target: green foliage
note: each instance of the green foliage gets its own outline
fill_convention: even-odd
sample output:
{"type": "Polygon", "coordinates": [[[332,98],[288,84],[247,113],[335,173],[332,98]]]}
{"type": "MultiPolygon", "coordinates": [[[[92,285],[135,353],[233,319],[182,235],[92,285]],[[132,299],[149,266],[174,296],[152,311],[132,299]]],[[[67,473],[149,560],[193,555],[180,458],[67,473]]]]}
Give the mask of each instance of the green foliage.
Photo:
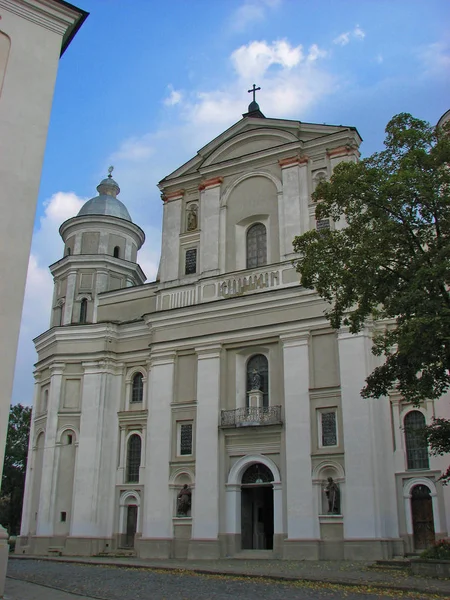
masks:
{"type": "Polygon", "coordinates": [[[24,490],[29,434],[31,418],[31,408],[19,404],[10,407],[10,412],[6,445],[0,500],[0,522],[8,531],[11,536],[19,534],[24,490]]]}
{"type": "Polygon", "coordinates": [[[450,540],[446,539],[443,539],[438,541],[432,546],[421,553],[420,557],[422,558],[440,560],[450,560],[450,540]]]}
{"type": "Polygon", "coordinates": [[[326,314],[333,328],[348,326],[351,333],[357,333],[369,322],[376,321],[373,354],[384,357],[384,362],[371,373],[362,392],[363,397],[380,397],[395,389],[408,401],[416,404],[426,399],[438,398],[450,387],[450,168],[450,127],[445,131],[432,128],[428,123],[403,113],[392,118],[386,129],[385,149],[357,163],[341,163],[335,169],[330,181],[320,183],[312,197],[317,202],[316,215],[317,220],[328,218],[337,223],[337,228],[327,231],[310,231],[294,239],[294,250],[300,254],[296,264],[303,286],[314,289],[330,304],[326,314]]]}

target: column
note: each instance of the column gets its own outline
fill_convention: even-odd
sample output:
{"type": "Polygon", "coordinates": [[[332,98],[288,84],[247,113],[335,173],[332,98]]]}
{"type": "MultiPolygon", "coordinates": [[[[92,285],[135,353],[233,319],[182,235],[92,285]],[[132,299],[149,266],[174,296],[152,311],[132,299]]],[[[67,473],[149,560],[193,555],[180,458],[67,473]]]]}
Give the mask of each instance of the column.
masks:
{"type": "Polygon", "coordinates": [[[92,320],[93,324],[97,322],[97,314],[99,299],[99,294],[108,290],[108,282],[109,274],[107,270],[102,270],[98,269],[96,273],[95,278],[95,284],[94,303],[92,320]]]}
{"type": "Polygon", "coordinates": [[[280,242],[281,250],[281,261],[291,257],[293,253],[292,242],[295,236],[302,234],[309,230],[309,215],[308,206],[309,202],[308,181],[308,157],[294,157],[285,159],[279,162],[282,169],[282,173],[283,193],[279,203],[280,242]]]}
{"type": "Polygon", "coordinates": [[[171,405],[173,401],[175,365],[176,352],[171,351],[164,352],[152,352],[149,376],[148,395],[148,414],[146,454],[145,461],[145,482],[144,507],[140,556],[148,558],[169,558],[171,553],[172,527],[172,516],[173,506],[169,486],[169,472],[171,456],[171,426],[172,422],[171,405]]]}
{"type": "Polygon", "coordinates": [[[66,296],[64,308],[63,325],[68,325],[72,323],[74,319],[72,317],[73,312],[75,295],[76,285],[77,271],[70,271],[67,278],[66,296]]]}
{"type": "MultiPolygon", "coordinates": [[[[284,384],[285,395],[284,402],[284,412],[286,447],[286,480],[287,536],[288,540],[305,542],[315,540],[319,537],[318,526],[318,518],[315,510],[312,479],[311,450],[309,380],[309,332],[297,332],[280,336],[283,348],[284,384]]],[[[302,546],[297,546],[298,557],[303,556],[302,546]]],[[[308,552],[312,552],[311,545],[307,545],[308,552]]]]}
{"type": "Polygon", "coordinates": [[[192,515],[193,519],[192,540],[189,549],[189,558],[219,558],[218,534],[219,530],[219,483],[218,479],[219,465],[219,450],[218,427],[220,392],[220,373],[221,345],[196,348],[198,359],[197,384],[196,447],[195,445],[196,472],[195,491],[193,499],[192,515]]]}
{"type": "MultiPolygon", "coordinates": [[[[200,269],[202,274],[207,275],[214,275],[219,274],[220,270],[219,261],[220,219],[220,200],[222,177],[217,177],[204,182],[199,188],[201,190],[200,207],[200,227],[201,231],[200,244],[200,269]]],[[[227,217],[224,212],[222,220],[227,217]]]]}
{"type": "MultiPolygon", "coordinates": [[[[80,422],[80,434],[75,473],[73,512],[70,536],[92,538],[100,535],[97,518],[97,503],[101,505],[101,500],[98,496],[98,491],[102,474],[100,461],[103,443],[103,413],[104,409],[106,376],[104,363],[97,361],[82,362],[84,370],[82,393],[82,410],[80,422]]],[[[105,446],[104,451],[108,450],[105,446]]]]}
{"type": "Polygon", "coordinates": [[[53,535],[53,525],[54,517],[53,512],[57,470],[56,457],[56,439],[58,423],[58,417],[61,395],[64,364],[60,363],[56,363],[50,367],[51,378],[47,413],[43,461],[37,528],[36,532],[38,536],[47,536],[49,537],[53,535]]]}

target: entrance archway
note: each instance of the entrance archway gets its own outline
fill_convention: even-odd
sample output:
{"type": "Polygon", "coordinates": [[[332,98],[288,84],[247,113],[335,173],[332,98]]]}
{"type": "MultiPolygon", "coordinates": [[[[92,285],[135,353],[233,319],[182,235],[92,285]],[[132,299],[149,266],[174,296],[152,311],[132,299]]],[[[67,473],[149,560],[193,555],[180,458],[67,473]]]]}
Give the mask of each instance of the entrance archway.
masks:
{"type": "Polygon", "coordinates": [[[414,486],[411,491],[411,507],[413,531],[414,547],[417,550],[426,548],[432,545],[435,541],[435,534],[433,512],[433,505],[430,490],[426,485],[420,484],[414,486]]]}
{"type": "Polygon", "coordinates": [[[139,522],[140,500],[138,493],[134,491],[127,491],[122,496],[120,500],[119,531],[119,547],[124,548],[134,548],[136,534],[139,530],[139,522]]]}
{"type": "Polygon", "coordinates": [[[264,550],[273,550],[274,521],[273,490],[273,475],[268,467],[259,462],[248,467],[242,476],[241,489],[241,549],[264,550]]]}

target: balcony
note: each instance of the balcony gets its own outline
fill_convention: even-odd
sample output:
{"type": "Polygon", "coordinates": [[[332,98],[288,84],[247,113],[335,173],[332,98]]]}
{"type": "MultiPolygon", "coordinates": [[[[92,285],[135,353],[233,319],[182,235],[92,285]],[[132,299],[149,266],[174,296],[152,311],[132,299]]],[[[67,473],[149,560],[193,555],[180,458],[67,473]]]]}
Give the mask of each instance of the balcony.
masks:
{"type": "Polygon", "coordinates": [[[281,406],[270,406],[268,407],[256,407],[240,408],[233,410],[222,410],[221,415],[221,427],[225,428],[238,427],[244,427],[261,426],[281,424],[281,406]]]}

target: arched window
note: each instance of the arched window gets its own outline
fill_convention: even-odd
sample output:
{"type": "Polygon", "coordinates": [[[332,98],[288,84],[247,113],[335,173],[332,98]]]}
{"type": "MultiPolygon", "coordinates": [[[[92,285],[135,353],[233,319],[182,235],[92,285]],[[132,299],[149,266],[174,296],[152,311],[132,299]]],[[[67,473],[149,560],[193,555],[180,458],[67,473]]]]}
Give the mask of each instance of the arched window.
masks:
{"type": "Polygon", "coordinates": [[[87,322],[87,300],[88,299],[84,298],[81,300],[80,307],[80,315],[79,322],[83,324],[87,322]]]}
{"type": "Polygon", "coordinates": [[[426,424],[424,415],[420,411],[414,410],[407,413],[404,419],[405,442],[407,458],[407,469],[429,469],[429,458],[427,444],[426,440],[423,434],[423,429],[426,424]]]}
{"type": "Polygon", "coordinates": [[[128,441],[127,452],[127,460],[126,483],[139,483],[139,470],[141,462],[141,439],[139,435],[133,433],[130,437],[128,441]]]}
{"type": "Polygon", "coordinates": [[[247,232],[247,268],[252,268],[267,264],[267,238],[266,227],[261,223],[256,223],[249,228],[247,232]]]}
{"type": "MultiPolygon", "coordinates": [[[[253,389],[258,385],[263,394],[263,407],[269,407],[269,384],[268,361],[265,355],[259,354],[251,357],[247,363],[247,393],[253,389]],[[255,375],[259,374],[259,379],[255,384],[255,375]]],[[[247,403],[248,401],[248,394],[247,396],[247,403]]]]}
{"type": "Polygon", "coordinates": [[[142,403],[143,399],[143,376],[140,372],[135,374],[132,381],[132,385],[131,402],[134,403],[142,403]]]}
{"type": "Polygon", "coordinates": [[[119,246],[115,246],[113,251],[113,255],[115,258],[119,258],[120,256],[120,248],[119,246]]]}

